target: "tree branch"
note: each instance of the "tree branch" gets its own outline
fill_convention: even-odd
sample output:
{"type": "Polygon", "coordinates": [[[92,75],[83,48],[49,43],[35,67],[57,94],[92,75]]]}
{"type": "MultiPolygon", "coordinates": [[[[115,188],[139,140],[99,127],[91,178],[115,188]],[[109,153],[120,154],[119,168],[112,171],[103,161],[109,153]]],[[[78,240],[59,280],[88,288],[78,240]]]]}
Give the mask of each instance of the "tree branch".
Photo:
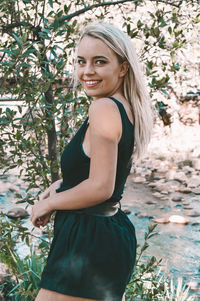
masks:
{"type": "Polygon", "coordinates": [[[2,25],[1,28],[3,33],[5,32],[7,33],[11,31],[12,29],[23,26],[23,27],[25,26],[29,27],[34,30],[37,29],[37,30],[39,29],[37,25],[36,27],[34,26],[30,23],[23,21],[22,22],[18,22],[12,23],[6,25],[2,25]]]}
{"type": "Polygon", "coordinates": [[[183,1],[182,0],[176,1],[170,0],[172,1],[160,0],[150,0],[153,2],[154,1],[165,4],[170,5],[174,7],[179,8],[180,6],[183,1]]]}
{"type": "Polygon", "coordinates": [[[77,16],[86,12],[95,8],[106,6],[117,5],[117,4],[121,4],[129,2],[133,2],[134,4],[134,0],[119,0],[115,1],[111,1],[99,3],[88,6],[86,6],[83,8],[71,14],[65,16],[61,18],[60,19],[59,21],[61,22],[69,20],[77,16]]]}
{"type": "MultiPolygon", "coordinates": [[[[132,4],[138,3],[133,0],[116,0],[118,1],[113,1],[103,2],[95,4],[88,6],[83,6],[85,7],[75,12],[65,16],[61,18],[60,17],[60,22],[66,21],[71,19],[86,12],[95,8],[101,7],[114,5],[126,3],[130,2],[134,3],[132,4]]],[[[149,0],[153,2],[155,2],[153,1],[159,2],[173,6],[179,8],[180,4],[180,2],[179,0],[177,5],[173,0],[172,1],[158,0],[149,0]]]]}
{"type": "MultiPolygon", "coordinates": [[[[81,9],[63,17],[59,19],[59,22],[67,21],[86,12],[95,8],[120,4],[128,3],[132,2],[133,4],[136,3],[138,3],[133,0],[119,0],[115,1],[111,1],[98,3],[92,5],[86,6],[84,1],[84,8],[81,9]]],[[[5,25],[4,24],[1,28],[3,33],[9,33],[10,31],[11,30],[17,27],[26,26],[30,27],[32,30],[36,32],[41,31],[41,27],[39,26],[35,26],[30,23],[26,22],[22,21],[24,22],[17,22],[5,25]]],[[[149,1],[156,2],[157,2],[173,6],[179,8],[182,2],[181,0],[177,0],[176,2],[172,0],[171,1],[165,0],[151,0],[149,1]]]]}

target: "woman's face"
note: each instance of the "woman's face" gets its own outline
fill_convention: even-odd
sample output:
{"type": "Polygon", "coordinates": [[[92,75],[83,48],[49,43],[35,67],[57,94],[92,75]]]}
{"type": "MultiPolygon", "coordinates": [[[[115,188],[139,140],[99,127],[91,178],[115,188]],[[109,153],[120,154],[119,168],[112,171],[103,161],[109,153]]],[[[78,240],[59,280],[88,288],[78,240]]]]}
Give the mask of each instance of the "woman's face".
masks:
{"type": "Polygon", "coordinates": [[[116,55],[112,49],[107,46],[104,42],[97,38],[86,36],[81,40],[78,48],[77,61],[77,75],[79,80],[87,94],[95,99],[111,96],[117,93],[122,94],[122,86],[123,78],[126,72],[127,68],[127,64],[124,63],[120,64],[116,55]]]}

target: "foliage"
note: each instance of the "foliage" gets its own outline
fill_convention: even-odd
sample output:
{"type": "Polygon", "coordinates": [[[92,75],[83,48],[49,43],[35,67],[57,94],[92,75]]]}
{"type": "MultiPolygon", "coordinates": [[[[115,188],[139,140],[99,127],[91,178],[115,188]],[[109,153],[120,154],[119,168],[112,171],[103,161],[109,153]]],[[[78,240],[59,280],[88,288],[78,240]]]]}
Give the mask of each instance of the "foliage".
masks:
{"type": "Polygon", "coordinates": [[[151,300],[156,301],[194,301],[196,297],[194,296],[189,296],[189,288],[186,288],[186,285],[182,286],[182,278],[179,278],[178,281],[177,288],[172,279],[170,280],[160,273],[160,266],[162,259],[158,260],[153,256],[147,259],[145,257],[145,251],[149,246],[149,240],[153,237],[158,234],[155,230],[156,224],[151,224],[153,225],[149,225],[148,230],[145,234],[144,244],[139,248],[137,248],[137,256],[135,268],[130,281],[126,289],[126,301],[140,301],[138,300],[147,301],[151,300]]]}
{"type": "Polygon", "coordinates": [[[15,220],[11,220],[7,219],[5,215],[1,212],[0,217],[1,221],[0,226],[0,231],[2,234],[0,238],[0,261],[8,266],[10,273],[12,277],[8,278],[1,286],[0,289],[9,300],[14,301],[30,301],[34,300],[37,294],[39,287],[39,283],[42,271],[44,267],[47,256],[49,249],[49,243],[51,239],[50,231],[47,226],[48,239],[44,239],[36,236],[25,227],[20,219],[15,220]],[[25,258],[21,258],[18,253],[17,250],[21,244],[25,244],[30,247],[30,253],[25,258]],[[33,246],[37,244],[37,248],[33,246]]]}
{"type": "Polygon", "coordinates": [[[22,260],[17,253],[10,250],[10,254],[8,254],[12,257],[13,263],[13,269],[15,272],[15,282],[12,281],[12,289],[7,293],[7,297],[12,301],[30,301],[34,300],[38,292],[39,285],[42,271],[44,267],[45,260],[43,256],[36,255],[35,249],[31,248],[31,253],[22,260]]]}
{"type": "Polygon", "coordinates": [[[174,284],[173,279],[171,279],[170,284],[170,285],[165,283],[165,289],[166,295],[168,299],[166,300],[173,301],[192,301],[196,300],[196,298],[193,294],[193,296],[189,296],[189,286],[187,289],[185,284],[183,287],[183,282],[182,278],[178,278],[178,280],[177,289],[174,284]]]}

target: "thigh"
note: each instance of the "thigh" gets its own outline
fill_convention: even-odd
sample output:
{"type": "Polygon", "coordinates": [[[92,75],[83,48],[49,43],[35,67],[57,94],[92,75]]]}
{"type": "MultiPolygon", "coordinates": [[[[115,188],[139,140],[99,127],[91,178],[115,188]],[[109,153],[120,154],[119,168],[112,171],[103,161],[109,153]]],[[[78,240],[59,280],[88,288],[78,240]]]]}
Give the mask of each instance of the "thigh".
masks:
{"type": "Polygon", "coordinates": [[[62,294],[52,291],[44,289],[40,289],[40,290],[35,300],[36,301],[69,301],[99,301],[101,300],[97,300],[84,298],[75,297],[62,294]]]}

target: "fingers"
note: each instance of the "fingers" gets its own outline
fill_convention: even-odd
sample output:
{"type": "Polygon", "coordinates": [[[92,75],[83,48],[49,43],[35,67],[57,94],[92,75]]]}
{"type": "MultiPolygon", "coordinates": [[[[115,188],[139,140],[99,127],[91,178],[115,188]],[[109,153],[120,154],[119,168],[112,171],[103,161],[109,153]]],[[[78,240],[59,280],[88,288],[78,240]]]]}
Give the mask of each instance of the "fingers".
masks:
{"type": "Polygon", "coordinates": [[[51,214],[50,214],[40,217],[37,218],[31,217],[31,221],[35,227],[41,228],[40,227],[40,226],[44,227],[49,221],[51,214]]]}

